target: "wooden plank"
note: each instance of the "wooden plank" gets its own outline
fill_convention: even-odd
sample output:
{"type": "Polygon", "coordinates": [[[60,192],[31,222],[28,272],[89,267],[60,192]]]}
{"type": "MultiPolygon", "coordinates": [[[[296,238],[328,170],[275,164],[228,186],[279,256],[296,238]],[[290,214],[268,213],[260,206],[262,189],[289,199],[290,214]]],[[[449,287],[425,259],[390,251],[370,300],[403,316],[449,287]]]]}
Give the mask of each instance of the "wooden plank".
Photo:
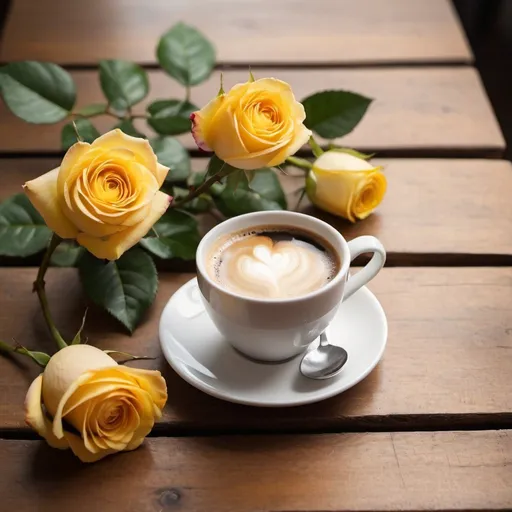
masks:
{"type": "Polygon", "coordinates": [[[48,0],[43,3],[35,3],[30,0],[15,0],[6,27],[0,59],[4,61],[21,60],[46,60],[66,64],[95,64],[101,58],[120,58],[146,63],[155,62],[155,46],[160,35],[178,21],[189,23],[201,30],[217,47],[218,61],[223,64],[313,63],[318,64],[410,62],[471,62],[472,55],[459,21],[448,0],[413,1],[409,0],[359,0],[317,0],[313,9],[307,0],[244,0],[196,0],[152,0],[150,10],[144,0],[127,2],[122,0],[92,0],[84,4],[71,4],[65,0],[48,0]]]}
{"type": "MultiPolygon", "coordinates": [[[[305,199],[300,210],[322,218],[336,227],[349,239],[364,234],[372,234],[380,238],[389,252],[389,262],[393,264],[490,264],[503,263],[512,264],[512,239],[509,235],[512,230],[512,203],[509,198],[509,192],[512,188],[512,166],[510,162],[493,160],[379,159],[374,161],[384,166],[389,185],[386,198],[376,213],[369,218],[354,225],[311,207],[305,199]]],[[[0,159],[0,199],[21,191],[21,184],[59,165],[59,159],[0,159]]],[[[303,186],[302,177],[282,176],[282,183],[288,194],[289,209],[295,207],[299,195],[293,192],[303,186]]],[[[193,159],[193,167],[198,170],[205,169],[205,159],[193,159]]],[[[205,228],[212,226],[210,222],[205,224],[205,228]]]]}
{"type": "Polygon", "coordinates": [[[54,451],[37,441],[0,441],[1,473],[3,488],[2,499],[6,510],[50,512],[57,510],[89,511],[96,509],[104,512],[124,510],[143,512],[172,510],[229,512],[238,511],[320,511],[391,510],[496,510],[512,508],[512,431],[482,432],[392,433],[309,436],[189,438],[148,439],[143,447],[133,453],[116,455],[90,467],[84,467],[69,454],[54,451]]]}
{"type": "MultiPolygon", "coordinates": [[[[140,365],[161,370],[167,381],[170,396],[158,431],[168,433],[192,433],[258,431],[311,431],[318,432],[343,429],[368,430],[396,428],[407,429],[474,427],[488,424],[506,426],[512,424],[512,383],[510,373],[512,298],[512,268],[385,268],[369,286],[380,300],[387,315],[389,326],[388,346],[382,362],[361,384],[339,396],[318,404],[297,408],[272,410],[240,406],[217,400],[189,386],[171,370],[163,358],[158,339],[158,322],[162,310],[171,295],[194,275],[160,273],[160,286],[156,301],[142,324],[130,338],[108,314],[93,308],[89,310],[85,333],[91,343],[106,349],[117,349],[157,358],[140,365]]],[[[53,350],[36,297],[30,290],[36,273],[35,269],[0,269],[0,340],[13,339],[30,348],[53,350]]],[[[56,322],[66,337],[71,338],[79,326],[86,305],[75,269],[50,269],[47,281],[49,299],[56,322]]],[[[29,384],[39,371],[24,361],[17,365],[0,357],[0,429],[17,429],[23,427],[23,400],[29,384]]]]}
{"type": "MultiPolygon", "coordinates": [[[[503,137],[477,73],[473,68],[385,68],[387,69],[257,70],[256,77],[275,76],[292,84],[298,99],[322,89],[341,88],[359,92],[375,99],[364,119],[353,132],[343,139],[343,144],[356,147],[362,150],[384,152],[386,157],[391,153],[435,156],[442,154],[495,156],[501,154],[505,146],[503,137]]],[[[0,106],[0,152],[32,151],[37,152],[59,151],[60,147],[61,125],[29,125],[7,112],[5,106],[0,106]]],[[[78,89],[78,107],[103,101],[96,71],[74,71],[73,75],[78,89]]],[[[161,72],[153,70],[150,74],[151,88],[151,99],[183,96],[183,89],[161,72]]],[[[198,105],[204,105],[217,93],[220,75],[216,72],[207,82],[192,91],[192,100],[198,105]]],[[[228,71],[224,73],[225,88],[247,80],[247,71],[228,71]]],[[[98,118],[97,125],[102,132],[113,127],[116,121],[110,117],[98,118]]],[[[188,148],[197,149],[190,134],[180,138],[188,148]]],[[[144,103],[135,108],[139,114],[143,112],[144,103]]],[[[143,121],[137,120],[138,127],[143,128],[143,121]]]]}

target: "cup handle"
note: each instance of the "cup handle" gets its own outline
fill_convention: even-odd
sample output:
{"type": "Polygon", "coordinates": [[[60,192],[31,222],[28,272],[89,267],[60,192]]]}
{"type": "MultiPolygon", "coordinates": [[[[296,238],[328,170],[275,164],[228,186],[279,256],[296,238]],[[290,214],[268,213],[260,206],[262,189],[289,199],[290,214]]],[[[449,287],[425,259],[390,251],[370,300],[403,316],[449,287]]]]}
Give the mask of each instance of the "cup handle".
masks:
{"type": "Polygon", "coordinates": [[[384,266],[386,259],[386,252],[381,242],[376,238],[372,236],[361,236],[349,242],[348,243],[351,263],[358,255],[371,252],[373,253],[371,260],[367,263],[365,267],[355,274],[349,277],[345,287],[343,300],[347,299],[363,286],[373,279],[384,266]]]}

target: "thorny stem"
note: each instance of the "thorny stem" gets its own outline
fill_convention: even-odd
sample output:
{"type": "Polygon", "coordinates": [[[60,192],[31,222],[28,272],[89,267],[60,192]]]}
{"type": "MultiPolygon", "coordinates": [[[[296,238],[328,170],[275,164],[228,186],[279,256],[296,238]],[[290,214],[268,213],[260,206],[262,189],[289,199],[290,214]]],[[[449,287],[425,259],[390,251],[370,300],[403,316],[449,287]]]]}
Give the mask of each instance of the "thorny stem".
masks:
{"type": "Polygon", "coordinates": [[[226,219],[221,212],[214,208],[211,208],[208,212],[218,223],[222,222],[226,219]]]}
{"type": "Polygon", "coordinates": [[[14,353],[28,357],[37,364],[41,367],[44,368],[51,357],[47,354],[40,352],[35,352],[27,350],[26,348],[20,345],[14,346],[8,344],[4,342],[0,341],[0,353],[14,353]]]}
{"type": "Polygon", "coordinates": [[[214,183],[220,181],[221,178],[218,173],[208,179],[199,186],[190,192],[186,197],[179,201],[171,203],[170,208],[178,208],[192,200],[208,190],[214,183]]]}
{"type": "Polygon", "coordinates": [[[60,334],[54,323],[50,312],[45,289],[45,283],[44,278],[50,262],[51,257],[54,251],[60,243],[62,239],[57,235],[53,234],[40,266],[38,272],[34,285],[34,289],[38,296],[42,309],[45,320],[54,339],[59,349],[65,348],[67,344],[60,334]]]}

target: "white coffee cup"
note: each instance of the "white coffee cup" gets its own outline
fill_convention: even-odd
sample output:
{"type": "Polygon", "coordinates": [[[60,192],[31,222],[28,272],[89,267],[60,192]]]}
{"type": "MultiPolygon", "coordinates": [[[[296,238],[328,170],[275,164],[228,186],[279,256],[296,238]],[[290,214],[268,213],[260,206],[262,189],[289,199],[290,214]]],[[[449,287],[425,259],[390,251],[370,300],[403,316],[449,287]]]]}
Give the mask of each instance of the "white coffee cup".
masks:
{"type": "Polygon", "coordinates": [[[209,231],[199,244],[196,257],[198,282],[205,308],[217,328],[231,345],[245,355],[258,360],[270,362],[284,361],[299,354],[324,331],[334,316],[340,304],[376,276],[385,263],[386,252],[379,240],[372,236],[361,236],[347,243],[340,233],[327,223],[308,215],[287,211],[262,211],[243,215],[226,220],[209,231]],[[341,262],[340,270],[326,285],[308,294],[294,298],[273,299],[246,297],[228,290],[211,278],[207,270],[207,258],[211,256],[214,245],[221,237],[254,227],[274,225],[291,227],[314,233],[328,242],[337,253],[341,262]],[[362,253],[374,253],[366,266],[349,278],[350,262],[362,253]]]}

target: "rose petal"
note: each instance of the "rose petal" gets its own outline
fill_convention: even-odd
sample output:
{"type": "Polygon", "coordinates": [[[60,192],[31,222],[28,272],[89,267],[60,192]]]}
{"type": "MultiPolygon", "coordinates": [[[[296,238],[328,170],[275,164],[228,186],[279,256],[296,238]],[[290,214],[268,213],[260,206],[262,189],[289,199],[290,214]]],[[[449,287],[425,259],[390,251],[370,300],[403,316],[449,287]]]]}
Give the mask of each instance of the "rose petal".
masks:
{"type": "Polygon", "coordinates": [[[91,212],[80,196],[80,184],[77,182],[71,191],[66,184],[64,188],[64,195],[65,201],[61,202],[63,212],[74,224],[80,231],[98,237],[107,236],[125,229],[122,226],[106,224],[91,212]]]}
{"type": "MultiPolygon", "coordinates": [[[[64,435],[64,429],[62,423],[63,417],[62,413],[67,401],[78,388],[89,379],[91,374],[90,372],[86,372],[75,380],[72,384],[62,396],[56,410],[53,421],[53,432],[56,437],[60,440],[64,435]]],[[[78,427],[74,425],[75,427],[79,428],[79,424],[78,427]]]]}
{"type": "Polygon", "coordinates": [[[158,163],[155,177],[156,177],[158,184],[158,188],[160,188],[164,182],[170,169],[170,168],[158,163]]]}
{"type": "Polygon", "coordinates": [[[192,135],[198,147],[204,151],[212,151],[213,138],[214,134],[212,131],[212,120],[219,110],[223,103],[226,95],[220,95],[211,100],[207,105],[200,110],[191,114],[190,118],[192,122],[192,135]]]}
{"type": "Polygon", "coordinates": [[[79,162],[87,156],[91,148],[91,144],[80,142],[78,142],[69,148],[64,157],[61,164],[57,181],[57,190],[60,197],[65,184],[69,180],[72,175],[76,175],[80,170],[79,162]]]}
{"type": "Polygon", "coordinates": [[[102,459],[111,454],[117,453],[117,451],[110,449],[98,451],[97,453],[92,453],[85,447],[84,442],[80,437],[74,434],[68,432],[64,432],[64,436],[73,452],[81,461],[86,463],[95,462],[102,459]]]}
{"type": "Polygon", "coordinates": [[[292,88],[289,84],[285,82],[275,78],[270,77],[256,80],[250,83],[250,89],[255,90],[262,90],[272,92],[283,93],[292,92],[292,88]]]}
{"type": "Polygon", "coordinates": [[[128,367],[124,367],[123,370],[127,373],[135,377],[139,386],[147,392],[148,392],[154,402],[160,410],[162,410],[167,400],[167,389],[166,382],[159,371],[134,368],[128,367]]]}
{"type": "Polygon", "coordinates": [[[124,133],[119,129],[115,129],[101,136],[94,141],[91,146],[93,148],[100,148],[104,151],[121,148],[131,150],[136,160],[147,168],[158,180],[159,178],[159,172],[157,168],[157,158],[149,142],[145,139],[130,136],[124,133]]]}
{"type": "Polygon", "coordinates": [[[91,403],[86,403],[79,409],[83,409],[83,419],[82,424],[80,430],[82,439],[84,443],[84,447],[91,453],[95,454],[100,453],[101,449],[96,443],[92,442],[92,434],[90,437],[88,430],[88,419],[90,412],[93,407],[91,403]]]}
{"type": "Polygon", "coordinates": [[[167,209],[172,198],[161,192],[157,192],[154,199],[151,204],[151,209],[146,218],[140,224],[127,228],[121,232],[109,236],[103,239],[80,233],[77,238],[78,243],[83,246],[98,258],[112,260],[118,259],[123,253],[137,243],[151,228],[167,209]]]}
{"type": "MultiPolygon", "coordinates": [[[[89,384],[89,382],[82,382],[72,395],[68,397],[64,409],[57,411],[56,418],[61,416],[76,428],[80,430],[83,420],[83,416],[86,411],[82,408],[80,406],[102,395],[106,395],[111,392],[119,390],[119,384],[111,384],[97,383],[89,384]]],[[[123,384],[121,389],[133,389],[137,390],[139,388],[135,385],[123,384]]]]}
{"type": "Polygon", "coordinates": [[[66,439],[59,439],[53,434],[51,422],[47,417],[42,407],[42,396],[43,374],[40,374],[32,383],[25,398],[25,420],[28,425],[38,433],[41,437],[45,438],[47,442],[51,447],[61,449],[68,449],[69,445],[66,439]]]}
{"type": "Polygon", "coordinates": [[[140,436],[138,437],[134,435],[134,437],[130,443],[129,443],[125,449],[125,451],[132,451],[136,449],[140,446],[141,446],[145,439],[145,436],[140,436]]]}
{"type": "Polygon", "coordinates": [[[64,215],[60,207],[57,192],[57,181],[59,173],[59,167],[44,174],[33,180],[26,182],[23,187],[32,204],[44,219],[49,228],[62,238],[76,238],[78,231],[71,221],[64,215]]]}
{"type": "Polygon", "coordinates": [[[379,170],[367,176],[367,177],[358,191],[351,208],[354,216],[361,220],[367,218],[377,207],[382,201],[387,188],[387,183],[385,175],[379,170]],[[370,202],[365,198],[365,194],[370,194],[370,202]]]}
{"type": "Polygon", "coordinates": [[[208,144],[219,158],[229,163],[228,159],[236,155],[246,156],[248,153],[239,135],[238,128],[235,124],[235,119],[232,111],[228,108],[221,108],[215,117],[208,126],[208,132],[207,139],[208,144]]]}
{"type": "Polygon", "coordinates": [[[71,345],[57,352],[50,360],[44,371],[43,390],[43,401],[50,415],[55,417],[59,405],[64,395],[69,392],[71,394],[70,388],[76,389],[76,383],[77,379],[85,379],[89,378],[83,374],[89,375],[99,369],[118,366],[116,361],[102,350],[90,345],[78,344],[80,345],[71,345]]]}
{"type": "MultiPolygon", "coordinates": [[[[104,444],[109,448],[117,451],[121,451],[125,449],[127,445],[132,438],[135,430],[135,426],[129,433],[123,432],[123,436],[119,439],[114,439],[109,435],[104,433],[100,436],[98,431],[96,434],[91,434],[91,436],[95,442],[99,441],[104,444]],[[126,437],[126,440],[122,439],[126,437]]],[[[114,405],[111,400],[107,400],[101,404],[99,408],[95,408],[92,414],[100,418],[104,414],[103,409],[107,409],[107,412],[114,405]]]]}
{"type": "Polygon", "coordinates": [[[300,125],[299,129],[295,133],[292,142],[281,151],[277,153],[274,158],[266,165],[270,167],[279,165],[285,161],[288,157],[293,155],[303,146],[308,142],[312,134],[312,131],[308,129],[303,125],[300,125]]]}

